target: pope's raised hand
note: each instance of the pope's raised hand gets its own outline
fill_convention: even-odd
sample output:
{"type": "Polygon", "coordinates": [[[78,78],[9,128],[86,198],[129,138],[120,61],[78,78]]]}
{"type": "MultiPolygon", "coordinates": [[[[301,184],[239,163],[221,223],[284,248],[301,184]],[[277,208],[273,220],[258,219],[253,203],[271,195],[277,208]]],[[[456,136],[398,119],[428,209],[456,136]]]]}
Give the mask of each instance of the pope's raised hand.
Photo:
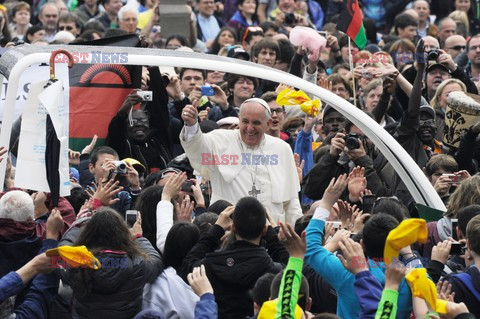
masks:
{"type": "Polygon", "coordinates": [[[197,102],[198,101],[194,100],[193,105],[187,105],[183,108],[182,113],[182,118],[186,126],[192,126],[196,124],[198,120],[198,111],[196,106],[197,102]]]}

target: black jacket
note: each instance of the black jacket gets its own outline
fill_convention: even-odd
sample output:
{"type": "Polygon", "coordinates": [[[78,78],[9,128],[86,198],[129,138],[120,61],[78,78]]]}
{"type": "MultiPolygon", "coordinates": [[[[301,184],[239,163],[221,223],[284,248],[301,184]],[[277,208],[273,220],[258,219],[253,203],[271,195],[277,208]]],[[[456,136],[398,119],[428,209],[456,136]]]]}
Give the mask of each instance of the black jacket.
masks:
{"type": "MultiPolygon", "coordinates": [[[[303,190],[305,195],[314,200],[321,199],[332,178],[337,177],[345,173],[349,174],[350,170],[348,163],[344,164],[338,164],[339,156],[333,156],[329,153],[326,153],[314,166],[303,179],[303,190]]],[[[375,166],[370,156],[367,155],[354,161],[354,165],[357,166],[365,167],[365,176],[367,180],[368,188],[375,194],[379,196],[391,195],[386,193],[388,190],[379,175],[377,169],[380,170],[381,168],[375,166]]],[[[344,197],[349,193],[346,190],[344,197]]]]}
{"type": "MultiPolygon", "coordinates": [[[[480,300],[476,298],[469,288],[464,285],[459,278],[457,273],[448,278],[449,283],[452,284],[452,290],[455,294],[454,301],[458,303],[460,302],[464,302],[470,312],[474,314],[478,319],[480,316],[480,300]]],[[[466,273],[469,274],[473,284],[473,287],[477,290],[477,294],[480,293],[480,271],[476,266],[472,266],[467,269],[466,273]]]]}
{"type": "Polygon", "coordinates": [[[168,108],[168,94],[166,90],[165,84],[162,79],[158,68],[150,68],[150,83],[149,90],[153,91],[153,100],[146,105],[146,110],[149,114],[149,121],[151,133],[147,143],[140,144],[136,144],[128,140],[126,134],[127,118],[127,114],[117,114],[111,121],[108,128],[108,133],[105,144],[116,150],[120,159],[129,158],[133,158],[141,162],[146,168],[146,176],[153,169],[163,169],[167,167],[167,163],[172,159],[172,141],[170,137],[170,118],[168,108]]]}
{"type": "MultiPolygon", "coordinates": [[[[137,238],[136,243],[148,257],[134,256],[129,256],[125,254],[105,252],[94,255],[102,262],[102,268],[95,271],[87,269],[72,268],[62,273],[62,280],[72,287],[74,296],[74,309],[73,318],[133,318],[142,308],[143,289],[145,284],[154,282],[163,269],[163,263],[160,255],[145,238],[137,238]],[[91,289],[88,293],[82,293],[84,289],[84,276],[89,278],[91,289]]],[[[82,230],[78,227],[72,227],[64,236],[59,246],[73,244],[82,230]]]]}
{"type": "Polygon", "coordinates": [[[265,237],[267,247],[261,247],[247,241],[240,240],[232,242],[224,251],[213,251],[220,246],[220,238],[224,235],[224,231],[219,225],[214,225],[209,232],[203,234],[199,241],[192,249],[184,260],[181,270],[181,274],[184,280],[193,267],[204,264],[210,281],[213,287],[219,311],[219,318],[242,318],[253,315],[253,301],[249,293],[259,277],[266,273],[277,273],[284,267],[275,261],[284,263],[288,262],[288,254],[282,245],[278,241],[276,232],[270,226],[265,237]]]}

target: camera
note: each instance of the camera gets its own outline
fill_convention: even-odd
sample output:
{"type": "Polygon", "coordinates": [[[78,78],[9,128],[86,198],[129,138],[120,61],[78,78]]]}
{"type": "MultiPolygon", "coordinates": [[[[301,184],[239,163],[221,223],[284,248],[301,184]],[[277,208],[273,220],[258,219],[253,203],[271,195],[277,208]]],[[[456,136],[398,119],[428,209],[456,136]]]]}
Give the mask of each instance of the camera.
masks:
{"type": "Polygon", "coordinates": [[[152,101],[153,97],[153,92],[151,91],[139,91],[138,90],[137,95],[141,97],[143,101],[152,101]]]}
{"type": "Polygon", "coordinates": [[[350,150],[352,150],[360,148],[360,143],[358,134],[354,133],[348,133],[350,134],[346,134],[344,138],[346,147],[350,150]]]}
{"type": "Polygon", "coordinates": [[[436,49],[433,49],[428,52],[427,57],[429,61],[436,61],[440,55],[441,54],[440,50],[436,49]]]}
{"type": "Polygon", "coordinates": [[[294,13],[289,13],[285,14],[284,24],[287,25],[292,25],[294,24],[296,19],[295,20],[295,16],[294,13]]]}
{"type": "Polygon", "coordinates": [[[114,164],[116,168],[115,172],[118,174],[125,175],[126,175],[128,171],[127,166],[127,164],[123,161],[113,161],[114,164]]]}
{"type": "Polygon", "coordinates": [[[214,96],[215,94],[215,92],[212,86],[206,85],[201,87],[201,91],[202,95],[207,96],[214,96]]]}
{"type": "Polygon", "coordinates": [[[450,178],[450,182],[448,183],[452,184],[456,184],[459,183],[460,179],[459,180],[459,175],[453,174],[442,174],[442,176],[446,176],[450,178]]]}
{"type": "Polygon", "coordinates": [[[193,182],[188,180],[187,180],[182,184],[181,189],[182,191],[187,192],[192,192],[192,188],[191,187],[193,186],[193,182]]]}

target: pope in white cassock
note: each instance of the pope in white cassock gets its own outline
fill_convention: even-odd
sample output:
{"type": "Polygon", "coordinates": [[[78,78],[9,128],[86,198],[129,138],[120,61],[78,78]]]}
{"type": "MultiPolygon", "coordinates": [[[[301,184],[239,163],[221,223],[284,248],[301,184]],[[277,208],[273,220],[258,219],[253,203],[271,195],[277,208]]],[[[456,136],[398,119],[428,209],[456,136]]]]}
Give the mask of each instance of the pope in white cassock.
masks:
{"type": "Polygon", "coordinates": [[[271,121],[270,109],[265,101],[257,98],[252,98],[241,104],[239,116],[239,130],[230,130],[218,129],[206,134],[201,133],[197,119],[198,113],[196,107],[189,105],[183,109],[182,115],[185,125],[180,134],[180,140],[193,168],[200,173],[203,178],[211,181],[212,191],[211,204],[222,198],[234,204],[241,198],[247,196],[256,197],[268,210],[276,222],[280,221],[287,222],[293,225],[298,218],[303,216],[298,197],[300,186],[293,154],[289,145],[280,139],[265,134],[271,121]]]}

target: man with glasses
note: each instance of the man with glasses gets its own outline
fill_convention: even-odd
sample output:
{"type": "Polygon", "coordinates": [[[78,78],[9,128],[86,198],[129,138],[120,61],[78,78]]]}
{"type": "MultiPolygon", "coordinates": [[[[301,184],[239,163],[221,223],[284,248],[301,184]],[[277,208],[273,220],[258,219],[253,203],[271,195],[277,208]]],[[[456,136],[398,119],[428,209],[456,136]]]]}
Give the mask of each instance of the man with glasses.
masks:
{"type": "Polygon", "coordinates": [[[459,35],[453,35],[446,39],[445,44],[445,49],[448,54],[450,54],[453,59],[454,59],[461,53],[466,49],[466,40],[463,36],[459,35]]]}
{"type": "Polygon", "coordinates": [[[68,13],[61,15],[58,22],[58,30],[61,31],[67,31],[71,33],[76,37],[81,33],[82,26],[77,16],[73,13],[68,13]]]}
{"type": "Polygon", "coordinates": [[[276,103],[276,99],[278,95],[276,92],[265,92],[261,97],[261,99],[265,100],[270,108],[272,122],[271,123],[266,134],[279,138],[285,141],[289,138],[288,134],[281,131],[281,128],[286,115],[285,108],[284,106],[281,106],[276,103]]]}
{"type": "Polygon", "coordinates": [[[46,3],[40,10],[38,18],[40,22],[43,26],[46,32],[45,36],[45,40],[49,42],[53,41],[54,38],[57,31],[57,24],[59,17],[59,11],[56,5],[52,3],[46,3]]]}
{"type": "Polygon", "coordinates": [[[168,94],[166,90],[166,86],[161,77],[158,68],[149,68],[150,79],[149,86],[149,91],[153,91],[152,101],[144,101],[138,94],[138,90],[132,91],[127,97],[115,117],[112,118],[108,128],[108,133],[105,144],[116,150],[121,158],[133,158],[139,161],[145,168],[145,175],[166,168],[168,163],[172,158],[172,141],[170,137],[171,126],[170,122],[176,119],[170,118],[167,105],[168,99],[168,94]],[[142,109],[134,109],[134,106],[141,103],[142,109]]]}

